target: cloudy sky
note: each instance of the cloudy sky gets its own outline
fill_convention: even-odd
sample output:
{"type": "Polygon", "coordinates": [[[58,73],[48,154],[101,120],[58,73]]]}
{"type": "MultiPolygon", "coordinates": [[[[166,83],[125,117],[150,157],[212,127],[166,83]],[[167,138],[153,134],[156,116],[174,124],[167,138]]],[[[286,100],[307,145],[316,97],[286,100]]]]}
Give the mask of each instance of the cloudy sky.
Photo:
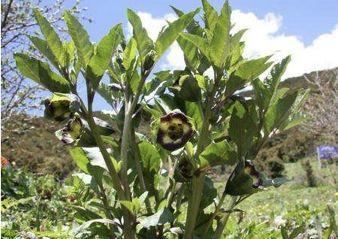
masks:
{"type": "MultiPolygon", "coordinates": [[[[274,53],[274,59],[278,60],[291,53],[292,59],[285,77],[296,76],[312,71],[331,68],[338,66],[338,0],[308,0],[304,1],[296,0],[229,0],[233,10],[232,21],[236,24],[234,31],[244,28],[249,29],[244,37],[246,44],[245,56],[251,58],[274,53]]],[[[97,41],[105,34],[112,25],[122,22],[126,33],[130,32],[126,16],[126,9],[131,8],[137,12],[141,18],[151,37],[155,39],[160,29],[165,25],[167,20],[171,21],[176,18],[169,6],[172,5],[187,12],[201,6],[200,0],[192,0],[177,1],[169,0],[127,0],[123,1],[107,0],[94,1],[90,0],[82,0],[82,6],[88,7],[87,15],[93,18],[94,22],[86,25],[92,40],[97,41]]],[[[184,68],[183,56],[177,44],[174,44],[161,61],[160,68],[184,68]]],[[[220,0],[210,0],[211,4],[219,10],[224,2],[220,0]]]]}

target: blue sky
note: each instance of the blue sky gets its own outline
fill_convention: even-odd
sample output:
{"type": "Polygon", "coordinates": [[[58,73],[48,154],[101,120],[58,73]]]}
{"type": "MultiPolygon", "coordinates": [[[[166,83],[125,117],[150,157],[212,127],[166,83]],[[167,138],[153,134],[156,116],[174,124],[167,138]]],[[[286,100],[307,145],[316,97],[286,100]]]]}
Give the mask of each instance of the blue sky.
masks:
{"type": "MultiPolygon", "coordinates": [[[[331,30],[338,22],[338,0],[307,0],[305,1],[297,0],[233,0],[230,3],[233,9],[238,9],[244,12],[252,12],[260,18],[264,17],[267,13],[272,12],[283,17],[283,23],[282,32],[300,37],[305,44],[309,44],[318,36],[331,30]]],[[[157,18],[171,12],[170,4],[185,11],[188,11],[201,6],[200,1],[196,0],[173,1],[167,0],[125,0],[121,1],[107,0],[82,0],[80,5],[88,7],[87,14],[95,20],[92,24],[87,24],[88,29],[93,40],[97,40],[104,34],[111,25],[119,22],[126,23],[126,9],[130,8],[137,11],[148,12],[157,18]]],[[[220,0],[211,0],[210,2],[219,9],[224,2],[220,0]]]]}
{"type": "MultiPolygon", "coordinates": [[[[338,67],[338,0],[308,0],[304,1],[296,0],[229,0],[233,10],[232,19],[236,26],[234,31],[244,28],[249,29],[244,37],[246,44],[246,49],[244,53],[247,58],[258,57],[264,55],[274,54],[273,60],[278,61],[289,54],[293,57],[284,78],[298,76],[312,71],[338,67]]],[[[84,14],[93,19],[92,23],[84,22],[85,26],[88,31],[92,41],[97,42],[107,33],[112,26],[118,23],[122,23],[126,34],[130,33],[130,27],[128,28],[126,13],[127,7],[135,10],[139,15],[145,27],[152,38],[156,38],[159,30],[169,21],[173,21],[175,16],[169,6],[172,5],[186,12],[202,6],[199,0],[184,0],[179,1],[167,0],[126,0],[122,1],[106,0],[81,0],[81,6],[89,8],[84,14]]],[[[183,56],[177,44],[174,44],[162,59],[157,69],[177,69],[184,68],[184,61],[183,56]]],[[[208,0],[219,10],[223,4],[223,0],[208,0]]],[[[106,108],[100,99],[95,102],[97,109],[106,108]]]]}

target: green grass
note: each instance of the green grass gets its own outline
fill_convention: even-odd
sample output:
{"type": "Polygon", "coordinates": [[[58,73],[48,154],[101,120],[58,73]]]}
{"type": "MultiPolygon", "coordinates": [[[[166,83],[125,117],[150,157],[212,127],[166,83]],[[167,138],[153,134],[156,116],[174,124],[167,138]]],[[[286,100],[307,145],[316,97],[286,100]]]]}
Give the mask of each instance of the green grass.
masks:
{"type": "Polygon", "coordinates": [[[298,226],[305,225],[305,231],[296,238],[322,238],[322,234],[329,226],[329,215],[327,209],[327,205],[331,205],[334,209],[336,213],[336,222],[337,218],[338,206],[337,201],[336,188],[333,182],[333,172],[337,178],[337,172],[332,170],[333,165],[323,169],[319,169],[317,162],[311,158],[316,179],[320,186],[311,188],[306,186],[306,176],[300,162],[290,164],[286,164],[286,173],[288,178],[293,180],[278,188],[270,188],[262,192],[253,195],[241,203],[238,208],[244,211],[244,213],[234,213],[231,217],[229,221],[226,233],[226,238],[255,238],[260,239],[277,238],[281,238],[280,228],[283,224],[289,232],[298,226]]]}

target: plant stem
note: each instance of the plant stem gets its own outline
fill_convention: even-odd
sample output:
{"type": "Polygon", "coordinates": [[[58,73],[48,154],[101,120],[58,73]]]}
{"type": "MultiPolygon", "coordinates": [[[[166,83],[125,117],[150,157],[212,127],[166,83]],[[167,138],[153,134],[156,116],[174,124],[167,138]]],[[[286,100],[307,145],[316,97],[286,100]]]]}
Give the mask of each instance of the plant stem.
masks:
{"type": "Polygon", "coordinates": [[[230,216],[231,212],[237,204],[237,196],[233,196],[235,197],[232,197],[231,202],[227,210],[226,209],[226,213],[221,220],[221,221],[217,226],[216,230],[212,238],[213,239],[217,239],[221,238],[223,232],[230,216]]]}
{"type": "MultiPolygon", "coordinates": [[[[192,183],[192,193],[188,203],[188,208],[187,212],[186,225],[184,236],[184,239],[192,239],[199,210],[199,208],[203,192],[205,177],[206,172],[201,172],[193,176],[192,183]]],[[[215,81],[212,90],[209,95],[207,95],[205,106],[205,110],[203,119],[203,123],[197,144],[197,148],[195,156],[197,163],[200,153],[202,152],[209,142],[209,135],[210,119],[212,116],[212,109],[213,99],[218,87],[222,75],[218,75],[216,71],[214,70],[215,75],[214,76],[215,81]]]]}
{"type": "Polygon", "coordinates": [[[220,200],[216,207],[214,212],[206,225],[204,231],[203,229],[204,233],[204,237],[206,237],[206,235],[209,229],[212,225],[213,221],[219,212],[224,202],[226,194],[224,193],[223,193],[221,198],[220,199],[220,200]]]}
{"type": "MultiPolygon", "coordinates": [[[[135,132],[133,128],[131,138],[131,146],[132,144],[135,159],[135,163],[140,185],[142,192],[150,191],[146,188],[146,186],[142,170],[141,159],[139,149],[135,139],[135,132]]],[[[152,214],[152,211],[151,204],[148,196],[145,200],[146,205],[147,213],[152,214]]]]}

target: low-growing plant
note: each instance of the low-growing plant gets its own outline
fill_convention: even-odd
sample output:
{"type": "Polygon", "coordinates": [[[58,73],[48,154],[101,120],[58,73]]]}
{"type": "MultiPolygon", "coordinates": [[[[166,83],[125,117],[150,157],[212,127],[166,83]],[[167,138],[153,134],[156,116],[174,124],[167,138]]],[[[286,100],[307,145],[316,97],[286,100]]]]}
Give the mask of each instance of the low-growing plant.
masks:
{"type": "Polygon", "coordinates": [[[81,178],[88,183],[101,202],[77,208],[81,225],[76,233],[83,238],[91,238],[96,235],[102,238],[191,238],[221,238],[230,214],[236,211],[237,205],[251,195],[269,186],[279,186],[285,179],[267,179],[254,165],[258,153],[270,137],[299,123],[301,119],[294,115],[305,97],[305,93],[278,87],[290,57],[274,65],[270,56],[247,60],[243,56],[244,42],[240,41],[245,31],[232,32],[230,5],[226,1],[219,14],[206,0],[203,0],[203,23],[194,20],[200,9],[185,13],[173,7],[178,18],[162,29],[155,42],[149,36],[137,14],[129,8],[127,16],[133,30],[131,36],[126,40],[120,24],[116,25],[96,45],[91,42],[87,33],[78,20],[67,11],[64,16],[71,40],[63,42],[42,14],[35,9],[35,16],[44,38],[29,36],[33,44],[49,61],[43,62],[24,53],[15,53],[16,65],[23,75],[42,85],[52,93],[51,98],[45,101],[45,116],[51,120],[66,121],[65,126],[56,132],[56,136],[69,147],[70,153],[79,169],[83,171],[81,178]],[[182,70],[152,72],[161,57],[176,40],[184,53],[186,68],[182,70]],[[221,188],[217,189],[208,174],[211,168],[220,165],[233,168],[233,172],[221,188]],[[105,99],[113,110],[102,119],[94,116],[93,103],[97,93],[105,99]],[[151,138],[137,131],[142,112],[148,112],[153,119],[151,138]],[[254,96],[247,98],[239,97],[237,93],[249,86],[253,86],[254,96]],[[83,75],[87,91],[84,96],[77,92],[83,75]],[[270,74],[266,77],[259,77],[270,68],[270,74]],[[101,80],[106,73],[111,82],[101,80]]]}

